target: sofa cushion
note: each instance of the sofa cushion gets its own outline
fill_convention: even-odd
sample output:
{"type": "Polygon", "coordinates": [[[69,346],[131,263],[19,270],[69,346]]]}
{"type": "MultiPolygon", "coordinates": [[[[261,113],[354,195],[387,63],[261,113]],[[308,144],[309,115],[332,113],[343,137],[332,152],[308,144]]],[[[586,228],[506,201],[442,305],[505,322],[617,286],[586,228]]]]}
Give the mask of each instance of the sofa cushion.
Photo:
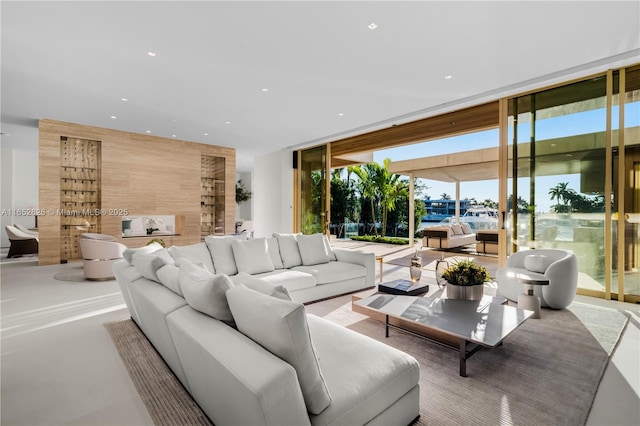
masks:
{"type": "Polygon", "coordinates": [[[303,305],[299,303],[277,299],[252,290],[242,285],[238,285],[229,289],[227,296],[231,310],[236,321],[238,330],[255,341],[275,355],[292,365],[296,371],[302,392],[308,411],[314,414],[319,414],[331,404],[331,398],[327,389],[312,342],[303,305]]]}
{"type": "Polygon", "coordinates": [[[329,259],[334,261],[338,259],[337,258],[335,252],[332,250],[330,242],[328,236],[325,234],[323,234],[325,246],[326,250],[329,255],[329,259]]]}
{"type": "Polygon", "coordinates": [[[162,267],[169,263],[173,263],[173,259],[164,248],[151,253],[137,252],[133,254],[132,259],[133,265],[143,277],[158,282],[160,282],[156,272],[162,267]]]}
{"type": "Polygon", "coordinates": [[[469,223],[462,223],[461,226],[462,232],[465,234],[469,234],[473,233],[473,229],[471,227],[469,223]]]}
{"type": "Polygon", "coordinates": [[[366,277],[367,272],[366,267],[359,265],[336,261],[332,261],[332,262],[310,266],[301,266],[292,268],[292,271],[303,272],[313,275],[317,280],[316,284],[318,285],[332,283],[362,277],[366,277]]]}
{"type": "Polygon", "coordinates": [[[281,285],[273,284],[266,280],[240,271],[237,275],[230,277],[236,286],[237,285],[242,284],[251,289],[273,297],[285,300],[292,300],[287,289],[281,285]]]}
{"type": "Polygon", "coordinates": [[[327,263],[330,261],[329,255],[325,241],[324,235],[320,233],[308,235],[301,235],[297,236],[297,243],[302,262],[302,265],[306,266],[327,263]]]}
{"type": "Polygon", "coordinates": [[[275,269],[283,269],[284,267],[280,253],[279,248],[278,241],[276,237],[267,238],[268,249],[275,269]]]}
{"type": "Polygon", "coordinates": [[[312,287],[314,287],[317,283],[317,278],[313,275],[307,272],[288,269],[281,269],[266,273],[254,275],[257,277],[265,280],[275,285],[282,285],[290,292],[312,287]]]}
{"type": "Polygon", "coordinates": [[[201,242],[195,244],[183,246],[171,246],[168,250],[172,257],[176,260],[183,258],[186,258],[190,260],[194,263],[202,263],[207,270],[213,273],[217,272],[215,271],[211,256],[211,255],[205,243],[201,242]]]}
{"type": "Polygon", "coordinates": [[[544,274],[552,262],[552,259],[544,255],[527,255],[524,259],[524,267],[529,271],[535,272],[539,273],[544,274]]]}
{"type": "Polygon", "coordinates": [[[268,249],[268,245],[265,238],[257,238],[248,240],[234,240],[232,243],[232,250],[238,272],[244,272],[248,274],[254,274],[273,271],[274,267],[272,259],[268,249]]]}
{"type": "Polygon", "coordinates": [[[170,263],[163,266],[156,272],[159,282],[163,285],[177,294],[183,296],[182,290],[181,290],[179,282],[179,267],[174,263],[170,263]]]}
{"type": "Polygon", "coordinates": [[[164,248],[159,243],[155,242],[154,243],[138,248],[128,248],[124,250],[123,255],[124,259],[130,264],[132,265],[132,258],[133,254],[138,252],[145,253],[151,253],[158,250],[164,248]]]}
{"type": "Polygon", "coordinates": [[[462,235],[464,234],[461,224],[452,224],[451,227],[452,230],[454,235],[462,235]]]}
{"type": "Polygon", "coordinates": [[[192,263],[186,262],[180,265],[179,280],[181,289],[188,304],[194,309],[233,326],[234,320],[229,307],[226,296],[226,291],[234,286],[229,277],[223,274],[213,275],[211,272],[192,263]]]}
{"type": "Polygon", "coordinates": [[[235,258],[233,253],[232,244],[236,239],[243,240],[247,240],[246,236],[242,235],[240,236],[209,236],[205,237],[205,242],[210,252],[215,270],[215,272],[219,274],[234,275],[238,273],[235,258]]]}
{"type": "Polygon", "coordinates": [[[286,234],[274,233],[273,235],[278,241],[279,248],[284,268],[289,268],[302,265],[302,260],[298,246],[297,240],[297,236],[303,234],[286,234]]]}

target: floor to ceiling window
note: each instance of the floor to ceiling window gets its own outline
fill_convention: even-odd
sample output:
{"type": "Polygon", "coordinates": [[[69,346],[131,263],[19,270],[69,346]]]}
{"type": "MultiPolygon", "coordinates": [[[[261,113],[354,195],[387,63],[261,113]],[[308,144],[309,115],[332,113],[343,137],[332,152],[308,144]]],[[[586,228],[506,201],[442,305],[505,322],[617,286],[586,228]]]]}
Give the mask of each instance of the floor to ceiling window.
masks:
{"type": "Polygon", "coordinates": [[[579,272],[578,291],[584,294],[623,299],[619,285],[624,283],[624,294],[640,296],[639,252],[640,158],[638,124],[640,118],[637,69],[626,73],[626,84],[617,72],[511,99],[509,103],[509,139],[508,252],[540,248],[562,248],[571,250],[577,255],[579,272]],[[612,88],[609,95],[612,108],[607,106],[607,78],[612,88]],[[624,98],[619,97],[620,85],[626,88],[624,98]],[[618,279],[618,270],[624,270],[624,276],[618,279]],[[607,171],[608,157],[613,162],[607,171]],[[623,134],[617,131],[623,127],[623,134]]]}
{"type": "Polygon", "coordinates": [[[300,151],[299,161],[300,197],[300,205],[298,221],[299,225],[296,230],[306,234],[310,234],[320,232],[324,232],[328,224],[327,190],[326,185],[327,145],[320,146],[300,151]]]}
{"type": "Polygon", "coordinates": [[[612,224],[613,246],[611,293],[619,299],[640,302],[640,66],[614,73],[613,87],[616,94],[613,100],[613,126],[614,130],[612,141],[612,167],[614,172],[612,181],[613,195],[613,219],[612,224]],[[622,133],[617,131],[623,129],[622,133]],[[622,96],[617,95],[621,92],[622,96]]]}

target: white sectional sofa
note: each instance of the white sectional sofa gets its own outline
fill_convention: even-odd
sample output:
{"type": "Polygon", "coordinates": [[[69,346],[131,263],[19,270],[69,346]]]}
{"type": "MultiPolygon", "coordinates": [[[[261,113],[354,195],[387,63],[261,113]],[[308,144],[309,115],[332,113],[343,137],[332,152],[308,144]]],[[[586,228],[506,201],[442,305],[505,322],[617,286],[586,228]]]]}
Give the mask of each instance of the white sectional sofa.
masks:
{"type": "Polygon", "coordinates": [[[127,250],[124,260],[114,265],[114,272],[132,317],[198,404],[216,425],[339,425],[408,425],[419,416],[419,365],[414,358],[394,348],[318,317],[306,314],[301,302],[373,285],[374,255],[332,249],[321,236],[278,235],[270,239],[240,240],[228,238],[207,238],[205,243],[166,249],[156,246],[127,250]],[[270,268],[265,253],[277,261],[277,253],[283,268],[270,268]],[[297,263],[293,242],[297,243],[301,265],[292,266],[297,263]],[[236,259],[234,275],[230,261],[236,259]]]}

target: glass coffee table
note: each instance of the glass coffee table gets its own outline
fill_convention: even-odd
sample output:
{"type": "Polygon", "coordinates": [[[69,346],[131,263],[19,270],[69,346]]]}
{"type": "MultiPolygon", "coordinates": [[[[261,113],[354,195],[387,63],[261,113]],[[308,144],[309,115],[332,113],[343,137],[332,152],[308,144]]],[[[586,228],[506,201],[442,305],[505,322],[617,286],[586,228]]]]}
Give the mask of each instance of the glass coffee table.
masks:
{"type": "Polygon", "coordinates": [[[459,375],[466,378],[466,360],[482,348],[494,348],[502,344],[503,340],[526,320],[533,315],[532,311],[520,309],[497,302],[490,296],[486,296],[480,301],[461,300],[441,298],[436,296],[424,297],[383,294],[376,294],[353,302],[353,310],[374,317],[384,316],[387,338],[391,328],[401,330],[459,352],[459,375]]]}

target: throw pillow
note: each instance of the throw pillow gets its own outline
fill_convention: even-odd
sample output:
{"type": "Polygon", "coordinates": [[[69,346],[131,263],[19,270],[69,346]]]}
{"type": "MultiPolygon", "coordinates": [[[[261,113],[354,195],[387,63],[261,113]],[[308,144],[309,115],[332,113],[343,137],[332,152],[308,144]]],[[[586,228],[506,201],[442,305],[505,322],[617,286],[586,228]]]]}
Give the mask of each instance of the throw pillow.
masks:
{"type": "Polygon", "coordinates": [[[174,263],[172,264],[166,264],[157,270],[156,274],[160,283],[174,292],[184,297],[180,287],[179,280],[179,267],[174,263]]]}
{"type": "Polygon", "coordinates": [[[246,240],[246,236],[242,235],[240,236],[227,236],[221,237],[215,236],[209,236],[205,237],[205,242],[211,254],[216,273],[230,275],[235,275],[238,271],[232,248],[232,243],[237,239],[246,240]]]}
{"type": "Polygon", "coordinates": [[[297,242],[297,236],[301,235],[303,234],[286,234],[274,233],[273,235],[277,240],[284,268],[288,269],[293,267],[302,265],[302,260],[297,242]]]}
{"type": "Polygon", "coordinates": [[[143,277],[160,283],[160,281],[157,275],[157,271],[162,267],[169,263],[173,263],[173,259],[168,254],[165,250],[159,250],[152,253],[137,252],[133,254],[132,259],[133,265],[143,277]]]}
{"type": "Polygon", "coordinates": [[[545,273],[549,265],[548,257],[544,255],[527,255],[524,259],[524,268],[532,272],[545,273]]]}
{"type": "Polygon", "coordinates": [[[278,242],[275,237],[267,238],[268,249],[275,269],[283,269],[284,267],[280,254],[278,242]]]}
{"type": "Polygon", "coordinates": [[[215,271],[210,252],[206,244],[203,242],[185,246],[172,246],[168,249],[170,254],[176,261],[182,258],[186,258],[195,263],[202,263],[209,272],[213,273],[217,272],[215,271]]]}
{"type": "Polygon", "coordinates": [[[472,228],[471,228],[470,224],[466,223],[462,223],[461,226],[461,228],[464,234],[472,234],[473,232],[472,228]]]}
{"type": "Polygon", "coordinates": [[[268,245],[265,238],[257,238],[248,240],[234,240],[231,245],[238,272],[245,272],[248,274],[255,274],[274,271],[274,267],[272,259],[268,249],[268,245]]]}
{"type": "Polygon", "coordinates": [[[243,284],[250,289],[274,297],[284,300],[292,300],[288,291],[283,285],[276,285],[265,280],[240,271],[237,275],[231,278],[235,285],[243,284]]]}
{"type": "Polygon", "coordinates": [[[333,252],[329,239],[326,234],[323,234],[324,238],[325,246],[326,250],[329,255],[330,260],[336,261],[337,259],[335,252],[333,252]]]}
{"type": "Polygon", "coordinates": [[[233,283],[228,276],[223,274],[213,275],[211,272],[192,263],[185,262],[180,265],[179,278],[180,287],[186,301],[192,308],[196,310],[233,326],[234,324],[234,319],[229,308],[226,295],[227,290],[233,287],[233,283]]]}
{"type": "Polygon", "coordinates": [[[326,263],[330,262],[329,254],[326,247],[324,235],[320,233],[309,235],[299,235],[297,238],[298,247],[303,265],[308,266],[326,263]]]}
{"type": "Polygon", "coordinates": [[[319,414],[330,404],[331,398],[325,383],[311,338],[303,304],[282,300],[259,293],[241,285],[230,288],[227,294],[228,301],[239,331],[258,343],[266,349],[290,364],[296,371],[307,409],[311,414],[319,414]]]}
{"type": "Polygon", "coordinates": [[[452,230],[454,235],[461,235],[464,233],[460,224],[452,224],[451,227],[452,230]]]}
{"type": "Polygon", "coordinates": [[[133,249],[128,248],[124,250],[123,255],[124,259],[130,264],[132,265],[132,258],[133,254],[138,252],[145,253],[151,253],[158,250],[164,248],[158,243],[153,243],[144,247],[136,248],[131,248],[133,249]]]}

